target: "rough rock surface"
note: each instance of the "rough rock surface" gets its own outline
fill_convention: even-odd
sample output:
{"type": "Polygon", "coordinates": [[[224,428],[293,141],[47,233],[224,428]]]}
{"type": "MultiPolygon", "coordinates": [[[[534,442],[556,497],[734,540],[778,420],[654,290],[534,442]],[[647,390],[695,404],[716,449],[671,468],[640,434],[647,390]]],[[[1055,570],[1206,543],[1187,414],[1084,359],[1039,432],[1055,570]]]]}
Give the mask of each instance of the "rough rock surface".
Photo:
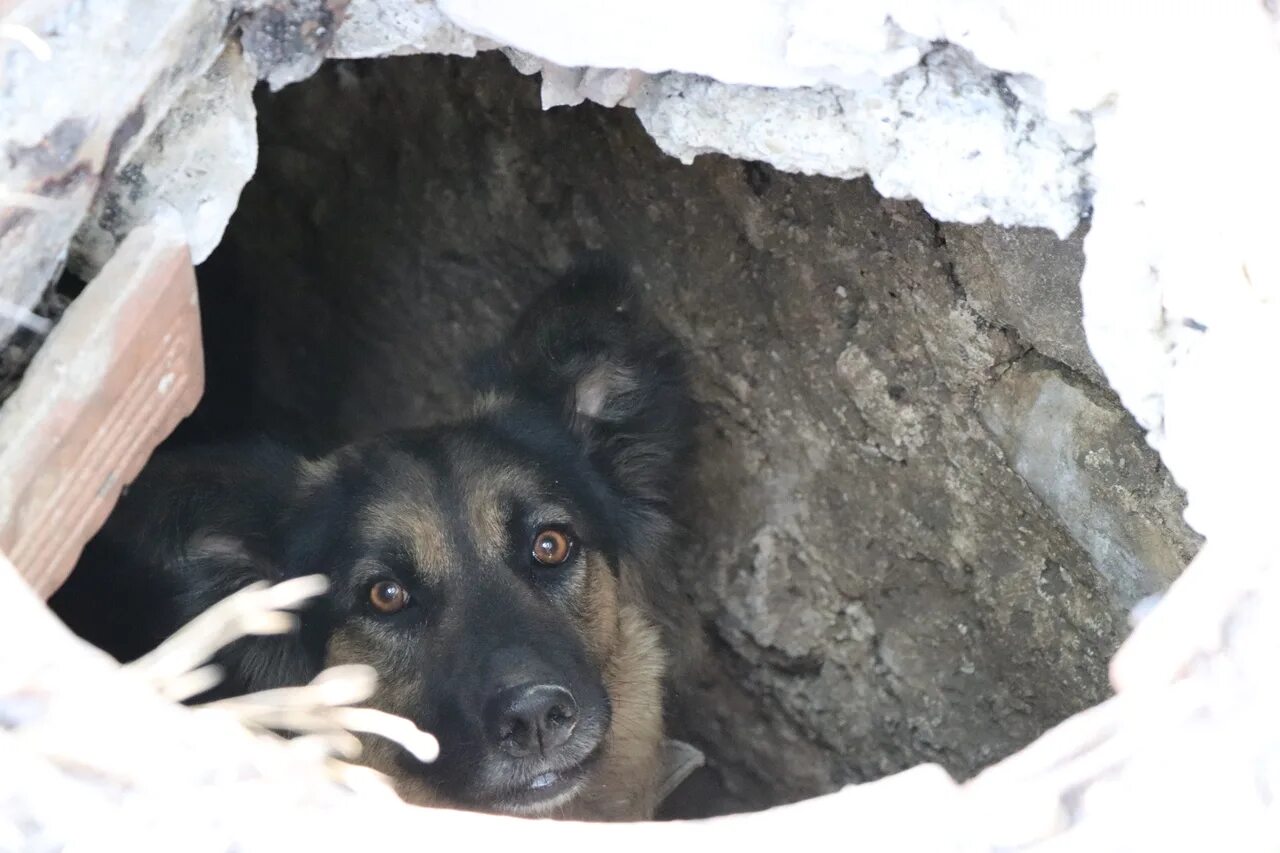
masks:
{"type": "Polygon", "coordinates": [[[73,243],[73,266],[84,271],[102,268],[131,230],[152,220],[162,206],[178,212],[194,263],[203,262],[218,243],[239,198],[239,191],[254,173],[258,151],[252,92],[257,80],[237,47],[231,44],[203,77],[191,84],[134,157],[120,168],[113,181],[96,197],[90,215],[73,243]]]}
{"type": "MultiPolygon", "coordinates": [[[[125,11],[116,0],[83,3],[33,2],[5,5],[3,24],[28,34],[29,41],[0,37],[0,168],[0,298],[20,308],[30,308],[60,275],[67,261],[68,246],[105,179],[110,180],[119,165],[128,161],[163,118],[189,82],[205,73],[222,49],[227,8],[222,3],[200,2],[139,3],[125,11]],[[108,73],[111,85],[100,85],[108,73]]],[[[18,323],[10,311],[0,311],[0,341],[6,341],[18,323]]]]}
{"type": "Polygon", "coordinates": [[[253,170],[255,144],[250,90],[259,75],[276,87],[312,73],[327,53],[347,0],[181,0],[122,2],[115,0],[7,3],[0,18],[0,215],[0,343],[6,342],[67,265],[82,279],[92,278],[131,228],[145,221],[161,206],[175,207],[198,260],[216,245],[242,186],[253,170]]]}
{"type": "MultiPolygon", "coordinates": [[[[8,272],[0,292],[15,308],[0,312],[0,340],[5,340],[67,263],[80,278],[91,278],[126,232],[160,206],[173,206],[185,222],[197,261],[215,244],[254,161],[245,88],[259,78],[275,90],[311,75],[326,57],[347,58],[426,52],[471,55],[500,48],[523,73],[541,73],[544,106],[592,101],[635,108],[663,149],[687,161],[707,151],[760,160],[791,171],[839,177],[871,175],[881,195],[916,199],[941,220],[1043,225],[1066,235],[1088,209],[1093,99],[1050,110],[1048,92],[1024,73],[1027,56],[992,48],[990,36],[949,26],[935,0],[905,10],[906,27],[875,4],[854,8],[827,0],[714,0],[693,8],[667,0],[601,18],[601,6],[567,0],[532,5],[498,0],[222,0],[165,4],[139,0],[123,14],[119,3],[56,1],[16,7],[0,28],[0,59],[9,71],[0,83],[0,133],[8,157],[0,166],[0,241],[23,250],[2,252],[8,272]],[[105,94],[97,84],[100,68],[127,67],[105,94]]],[[[1016,31],[1028,23],[1006,9],[997,19],[1016,31]]]]}
{"type": "Polygon", "coordinates": [[[1003,224],[1049,226],[1066,237],[1089,207],[1085,167],[1093,134],[1086,122],[1051,122],[1026,94],[1035,81],[1020,81],[982,67],[963,49],[945,45],[924,55],[919,64],[886,79],[874,78],[848,88],[778,89],[732,85],[682,74],[666,74],[652,81],[633,99],[642,122],[664,151],[688,163],[701,153],[718,152],[744,159],[764,161],[787,171],[847,178],[869,175],[879,192],[889,198],[917,198],[929,213],[942,220],[975,223],[990,219],[1003,224]]]}
{"type": "Polygon", "coordinates": [[[252,3],[238,9],[234,22],[246,60],[256,76],[265,81],[273,91],[306,78],[316,71],[333,45],[336,33],[344,21],[348,0],[266,0],[252,3]]]}
{"type": "Polygon", "coordinates": [[[969,305],[993,323],[1016,328],[1021,338],[1036,350],[1088,376],[1093,382],[1105,385],[1105,378],[1089,350],[1081,322],[1082,310],[1079,282],[1085,265],[1080,231],[1061,241],[1053,233],[1040,229],[1012,229],[989,223],[970,225],[945,223],[940,227],[959,280],[963,281],[969,305]]]}
{"type": "Polygon", "coordinates": [[[1103,99],[1083,85],[1070,89],[1076,99],[1067,107],[1026,71],[1046,64],[1020,43],[1050,35],[1036,25],[1051,15],[999,0],[960,4],[943,1],[842,3],[835,0],[706,0],[695,5],[669,0],[616,9],[585,0],[551,0],[533,5],[517,0],[435,0],[440,10],[462,28],[539,58],[543,73],[543,104],[577,103],[583,96],[610,105],[617,100],[597,98],[596,76],[616,77],[623,68],[657,75],[622,103],[637,108],[646,127],[664,150],[687,161],[708,151],[763,161],[788,171],[842,177],[870,175],[882,196],[919,199],[929,213],[942,220],[1050,227],[1065,238],[1089,207],[1088,163],[1093,137],[1088,113],[1103,99]],[[956,24],[956,16],[978,24],[971,29],[956,24]]]}
{"type": "Polygon", "coordinates": [[[439,53],[473,56],[480,50],[493,48],[497,45],[459,28],[441,12],[434,3],[421,0],[351,0],[345,11],[345,19],[336,32],[328,54],[331,58],[360,58],[419,53],[439,53]]]}
{"type": "Polygon", "coordinates": [[[691,539],[667,578],[676,666],[672,681],[673,723],[709,751],[714,771],[688,812],[792,799],[930,760],[964,776],[1105,695],[1105,661],[1117,644],[1135,587],[1093,558],[1122,551],[1146,578],[1161,577],[1195,545],[1176,520],[1176,494],[1116,403],[1103,391],[1034,353],[1025,337],[980,296],[991,283],[962,280],[970,260],[916,204],[881,199],[867,182],[798,177],[758,164],[707,156],[686,167],[659,152],[632,113],[591,107],[541,112],[536,81],[517,76],[500,56],[461,61],[427,58],[337,63],[310,80],[261,99],[261,165],[219,250],[201,272],[211,347],[210,397],[188,434],[267,429],[313,449],[386,427],[435,420],[459,409],[466,358],[497,336],[524,301],[584,246],[616,253],[692,353],[703,451],[688,499],[691,539]],[[1089,494],[1126,498],[1104,504],[1060,487],[1056,474],[1027,463],[1061,451],[1037,432],[1037,398],[1052,392],[1079,422],[1076,468],[1089,494]]]}
{"type": "Polygon", "coordinates": [[[1140,429],[1112,397],[1049,359],[1026,357],[1005,373],[983,395],[978,415],[996,439],[1008,461],[1055,518],[1089,554],[1096,569],[1108,578],[1106,585],[1118,606],[1133,607],[1144,597],[1161,591],[1178,576],[1197,544],[1181,520],[1185,499],[1169,478],[1154,468],[1152,452],[1145,446],[1140,429]]]}

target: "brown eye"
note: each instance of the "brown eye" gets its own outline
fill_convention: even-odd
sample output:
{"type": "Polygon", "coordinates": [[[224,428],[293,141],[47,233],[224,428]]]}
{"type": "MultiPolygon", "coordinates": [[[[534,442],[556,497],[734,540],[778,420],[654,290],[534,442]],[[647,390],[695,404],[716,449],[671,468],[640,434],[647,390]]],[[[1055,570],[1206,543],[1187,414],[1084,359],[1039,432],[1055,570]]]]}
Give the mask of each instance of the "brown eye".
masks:
{"type": "Polygon", "coordinates": [[[409,598],[407,591],[397,582],[389,580],[385,580],[374,584],[370,589],[370,601],[374,608],[382,613],[387,614],[398,612],[408,604],[409,598]]]}
{"type": "Polygon", "coordinates": [[[573,545],[573,541],[567,533],[561,530],[553,528],[544,528],[538,532],[533,541],[532,554],[535,560],[541,565],[554,567],[562,564],[569,558],[573,545]]]}

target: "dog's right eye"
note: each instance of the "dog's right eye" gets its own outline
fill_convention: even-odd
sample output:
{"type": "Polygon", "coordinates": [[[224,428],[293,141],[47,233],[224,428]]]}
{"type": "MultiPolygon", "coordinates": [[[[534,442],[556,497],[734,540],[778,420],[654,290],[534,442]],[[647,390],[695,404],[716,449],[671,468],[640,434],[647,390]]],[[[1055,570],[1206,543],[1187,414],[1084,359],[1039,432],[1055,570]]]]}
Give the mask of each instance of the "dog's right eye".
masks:
{"type": "Polygon", "coordinates": [[[392,580],[384,580],[373,584],[369,591],[370,602],[377,611],[384,614],[391,614],[402,610],[409,602],[409,595],[402,585],[392,580]]]}

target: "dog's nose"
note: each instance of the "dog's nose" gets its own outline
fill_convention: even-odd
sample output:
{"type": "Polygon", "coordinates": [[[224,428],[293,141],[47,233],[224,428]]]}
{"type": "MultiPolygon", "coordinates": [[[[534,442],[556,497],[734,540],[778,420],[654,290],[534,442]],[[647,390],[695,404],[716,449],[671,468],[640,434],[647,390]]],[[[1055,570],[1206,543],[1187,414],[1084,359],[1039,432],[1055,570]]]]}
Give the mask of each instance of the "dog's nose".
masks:
{"type": "Polygon", "coordinates": [[[524,757],[536,754],[546,756],[570,739],[577,722],[578,707],[571,693],[562,686],[550,684],[527,684],[505,690],[492,699],[487,713],[490,733],[500,748],[513,757],[524,757]]]}

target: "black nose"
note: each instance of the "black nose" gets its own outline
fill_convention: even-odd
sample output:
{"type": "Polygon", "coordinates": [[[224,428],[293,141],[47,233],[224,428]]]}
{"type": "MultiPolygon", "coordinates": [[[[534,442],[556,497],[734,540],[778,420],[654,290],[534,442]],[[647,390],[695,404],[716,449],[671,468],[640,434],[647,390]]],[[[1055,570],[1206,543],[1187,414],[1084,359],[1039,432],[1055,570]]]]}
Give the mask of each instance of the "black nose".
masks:
{"type": "Polygon", "coordinates": [[[578,707],[571,693],[562,686],[549,684],[527,684],[502,691],[490,701],[487,715],[490,734],[501,749],[514,757],[524,757],[539,753],[546,756],[569,739],[577,722],[578,707]]]}

